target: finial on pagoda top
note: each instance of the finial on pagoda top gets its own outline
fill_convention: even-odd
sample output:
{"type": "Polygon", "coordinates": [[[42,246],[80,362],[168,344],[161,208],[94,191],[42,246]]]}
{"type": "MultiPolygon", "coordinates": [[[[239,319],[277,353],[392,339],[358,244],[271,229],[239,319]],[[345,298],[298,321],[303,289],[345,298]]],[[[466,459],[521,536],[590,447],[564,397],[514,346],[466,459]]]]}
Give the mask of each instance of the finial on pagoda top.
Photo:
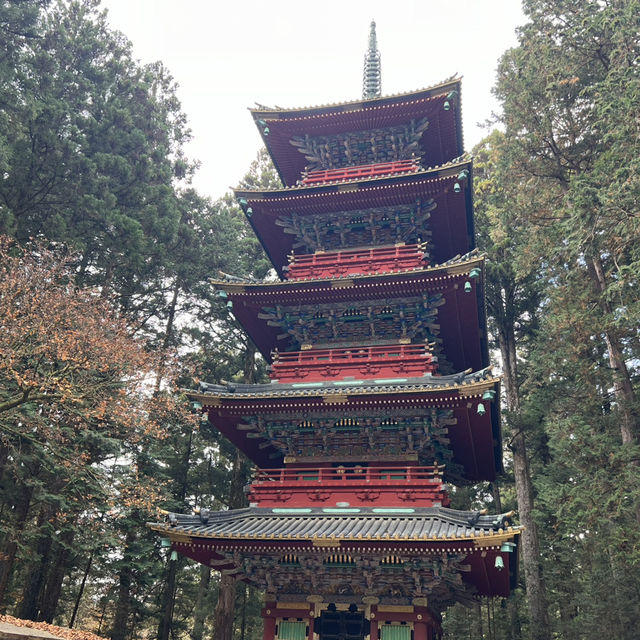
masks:
{"type": "Polygon", "coordinates": [[[369,44],[367,52],[365,56],[363,78],[363,99],[381,97],[381,63],[380,54],[377,47],[376,27],[376,23],[372,20],[370,27],[369,44]]]}

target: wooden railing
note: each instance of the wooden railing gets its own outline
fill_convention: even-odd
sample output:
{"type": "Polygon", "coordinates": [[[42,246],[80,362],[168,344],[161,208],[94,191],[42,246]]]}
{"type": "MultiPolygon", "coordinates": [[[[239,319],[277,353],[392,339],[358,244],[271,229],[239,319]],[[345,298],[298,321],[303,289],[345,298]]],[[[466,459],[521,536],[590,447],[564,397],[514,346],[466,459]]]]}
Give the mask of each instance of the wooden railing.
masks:
{"type": "Polygon", "coordinates": [[[301,184],[306,185],[319,184],[327,182],[341,181],[411,172],[414,172],[420,169],[418,162],[413,159],[407,159],[395,161],[323,170],[314,170],[303,173],[301,184]]]}
{"type": "Polygon", "coordinates": [[[321,467],[317,468],[289,467],[282,469],[259,470],[249,489],[249,501],[261,507],[307,508],[311,506],[332,508],[369,506],[373,507],[398,508],[434,506],[449,506],[449,500],[441,475],[444,468],[437,466],[400,466],[391,465],[382,467],[321,467]]]}
{"type": "Polygon", "coordinates": [[[271,368],[271,378],[282,383],[309,382],[338,379],[348,376],[364,379],[402,377],[420,377],[428,373],[436,373],[436,365],[428,344],[418,344],[370,346],[328,349],[314,349],[292,352],[273,352],[273,362],[271,368]]]}
{"type": "Polygon", "coordinates": [[[361,466],[349,467],[344,466],[311,468],[305,467],[289,467],[278,469],[259,469],[257,473],[253,484],[273,483],[302,485],[308,483],[319,483],[325,485],[340,485],[351,482],[374,484],[418,484],[441,485],[443,467],[434,465],[428,466],[403,466],[392,465],[381,467],[365,467],[361,466]]]}
{"type": "Polygon", "coordinates": [[[425,244],[411,244],[386,247],[359,249],[353,249],[329,252],[319,252],[311,254],[294,255],[290,257],[290,263],[285,269],[288,279],[304,279],[330,277],[358,274],[383,273],[402,270],[422,268],[428,264],[425,244]]]}

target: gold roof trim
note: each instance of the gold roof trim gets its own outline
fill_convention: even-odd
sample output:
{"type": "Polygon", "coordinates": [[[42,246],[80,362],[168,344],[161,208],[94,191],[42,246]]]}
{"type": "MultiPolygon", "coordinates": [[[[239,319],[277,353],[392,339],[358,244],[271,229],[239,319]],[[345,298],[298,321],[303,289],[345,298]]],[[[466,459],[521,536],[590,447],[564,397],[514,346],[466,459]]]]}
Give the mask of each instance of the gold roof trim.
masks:
{"type": "MultiPolygon", "coordinates": [[[[230,540],[234,538],[270,541],[275,539],[282,540],[294,540],[311,541],[314,547],[338,547],[343,543],[356,543],[370,541],[419,543],[424,544],[425,538],[407,536],[385,535],[378,533],[373,536],[350,537],[346,536],[341,538],[334,535],[324,536],[290,536],[270,534],[258,535],[254,534],[232,535],[221,535],[213,533],[199,533],[195,535],[188,535],[175,530],[168,524],[150,524],[151,529],[169,536],[172,542],[192,543],[194,538],[204,538],[222,540],[230,540]]],[[[453,535],[448,537],[444,534],[427,540],[434,542],[457,543],[471,543],[475,549],[479,549],[497,546],[505,542],[514,540],[522,531],[522,527],[512,527],[508,532],[500,529],[498,533],[485,532],[481,540],[473,534],[461,535],[453,535]]]]}
{"type": "Polygon", "coordinates": [[[473,385],[473,389],[468,388],[472,385],[465,385],[460,389],[459,396],[462,398],[474,396],[483,393],[488,390],[492,390],[494,388],[496,380],[500,382],[500,378],[494,378],[489,381],[485,381],[476,383],[472,383],[473,385]]]}
{"type": "Polygon", "coordinates": [[[391,280],[395,278],[409,275],[414,276],[428,276],[437,277],[438,272],[442,273],[442,277],[449,276],[453,277],[469,273],[475,267],[484,267],[485,255],[475,255],[470,258],[456,262],[439,264],[420,269],[412,269],[374,274],[352,274],[344,278],[291,280],[260,282],[247,282],[240,284],[223,280],[209,279],[210,284],[219,289],[228,293],[249,294],[265,289],[277,287],[291,288],[295,289],[303,285],[316,285],[327,282],[328,288],[334,289],[355,287],[357,282],[364,282],[375,279],[380,280],[391,280]]]}
{"type": "MultiPolygon", "coordinates": [[[[220,402],[214,403],[215,399],[248,400],[267,398],[271,398],[275,401],[281,401],[288,398],[297,397],[326,397],[328,403],[335,402],[347,402],[350,396],[363,395],[388,395],[390,390],[383,388],[377,389],[373,387],[357,388],[350,389],[348,393],[337,394],[335,388],[328,387],[326,388],[314,388],[290,389],[288,395],[269,393],[230,393],[211,394],[186,391],[186,395],[190,400],[199,402],[205,406],[220,406],[220,402]],[[347,400],[337,399],[343,397],[347,400]]],[[[444,400],[453,400],[474,395],[491,387],[496,383],[500,382],[500,377],[494,376],[486,380],[465,384],[433,386],[419,388],[413,387],[392,390],[394,394],[399,395],[403,394],[428,393],[439,394],[444,391],[459,392],[444,400]]]]}
{"type": "MultiPolygon", "coordinates": [[[[409,173],[398,173],[365,177],[358,179],[343,179],[312,184],[296,184],[277,189],[234,189],[235,198],[245,197],[248,201],[267,200],[267,194],[279,194],[288,195],[292,192],[326,188],[339,187],[334,191],[329,191],[330,194],[339,194],[348,191],[354,191],[359,190],[359,185],[363,185],[363,189],[367,189],[367,183],[379,181],[383,182],[391,179],[408,178],[415,176],[425,176],[432,173],[434,177],[424,182],[432,182],[457,176],[461,167],[468,167],[473,162],[468,154],[463,154],[462,158],[439,165],[428,167],[409,173]],[[346,187],[340,190],[341,186],[346,187]]],[[[306,194],[305,198],[313,197],[306,194]]],[[[397,186],[396,182],[391,186],[397,186]]]]}
{"type": "MultiPolygon", "coordinates": [[[[366,107],[385,100],[406,98],[415,95],[427,92],[443,92],[451,86],[457,85],[461,83],[462,77],[456,74],[441,82],[427,87],[410,91],[367,99],[360,98],[356,100],[292,108],[268,107],[261,105],[256,108],[248,108],[254,117],[262,114],[269,115],[282,114],[292,112],[299,112],[344,107],[352,107],[352,109],[342,111],[356,111],[361,110],[366,107]]],[[[278,118],[270,118],[274,121],[278,118]]]]}

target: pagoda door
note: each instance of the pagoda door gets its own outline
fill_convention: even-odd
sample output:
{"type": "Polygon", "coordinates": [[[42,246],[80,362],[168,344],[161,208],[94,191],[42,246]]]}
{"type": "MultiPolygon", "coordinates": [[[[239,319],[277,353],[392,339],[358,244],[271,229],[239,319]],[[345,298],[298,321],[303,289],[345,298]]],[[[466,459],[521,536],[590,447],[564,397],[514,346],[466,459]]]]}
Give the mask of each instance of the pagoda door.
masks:
{"type": "Polygon", "coordinates": [[[370,623],[365,618],[363,613],[351,610],[349,611],[337,611],[331,607],[327,610],[322,612],[319,618],[317,618],[314,627],[314,632],[318,634],[319,640],[364,640],[370,631],[370,623]]]}

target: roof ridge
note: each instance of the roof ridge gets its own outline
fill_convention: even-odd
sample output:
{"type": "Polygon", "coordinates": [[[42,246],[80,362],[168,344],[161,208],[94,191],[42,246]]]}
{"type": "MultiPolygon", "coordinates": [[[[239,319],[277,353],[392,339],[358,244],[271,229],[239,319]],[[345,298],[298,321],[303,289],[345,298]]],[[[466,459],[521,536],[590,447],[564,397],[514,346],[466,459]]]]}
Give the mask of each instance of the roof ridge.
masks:
{"type": "Polygon", "coordinates": [[[255,115],[266,113],[280,113],[295,112],[315,110],[352,105],[365,105],[396,98],[410,97],[410,96],[447,87],[449,85],[461,82],[462,78],[457,72],[448,78],[436,84],[417,89],[384,95],[371,98],[362,98],[338,102],[313,105],[308,105],[300,107],[285,108],[277,106],[273,107],[257,104],[256,108],[249,107],[248,110],[255,115]]]}

